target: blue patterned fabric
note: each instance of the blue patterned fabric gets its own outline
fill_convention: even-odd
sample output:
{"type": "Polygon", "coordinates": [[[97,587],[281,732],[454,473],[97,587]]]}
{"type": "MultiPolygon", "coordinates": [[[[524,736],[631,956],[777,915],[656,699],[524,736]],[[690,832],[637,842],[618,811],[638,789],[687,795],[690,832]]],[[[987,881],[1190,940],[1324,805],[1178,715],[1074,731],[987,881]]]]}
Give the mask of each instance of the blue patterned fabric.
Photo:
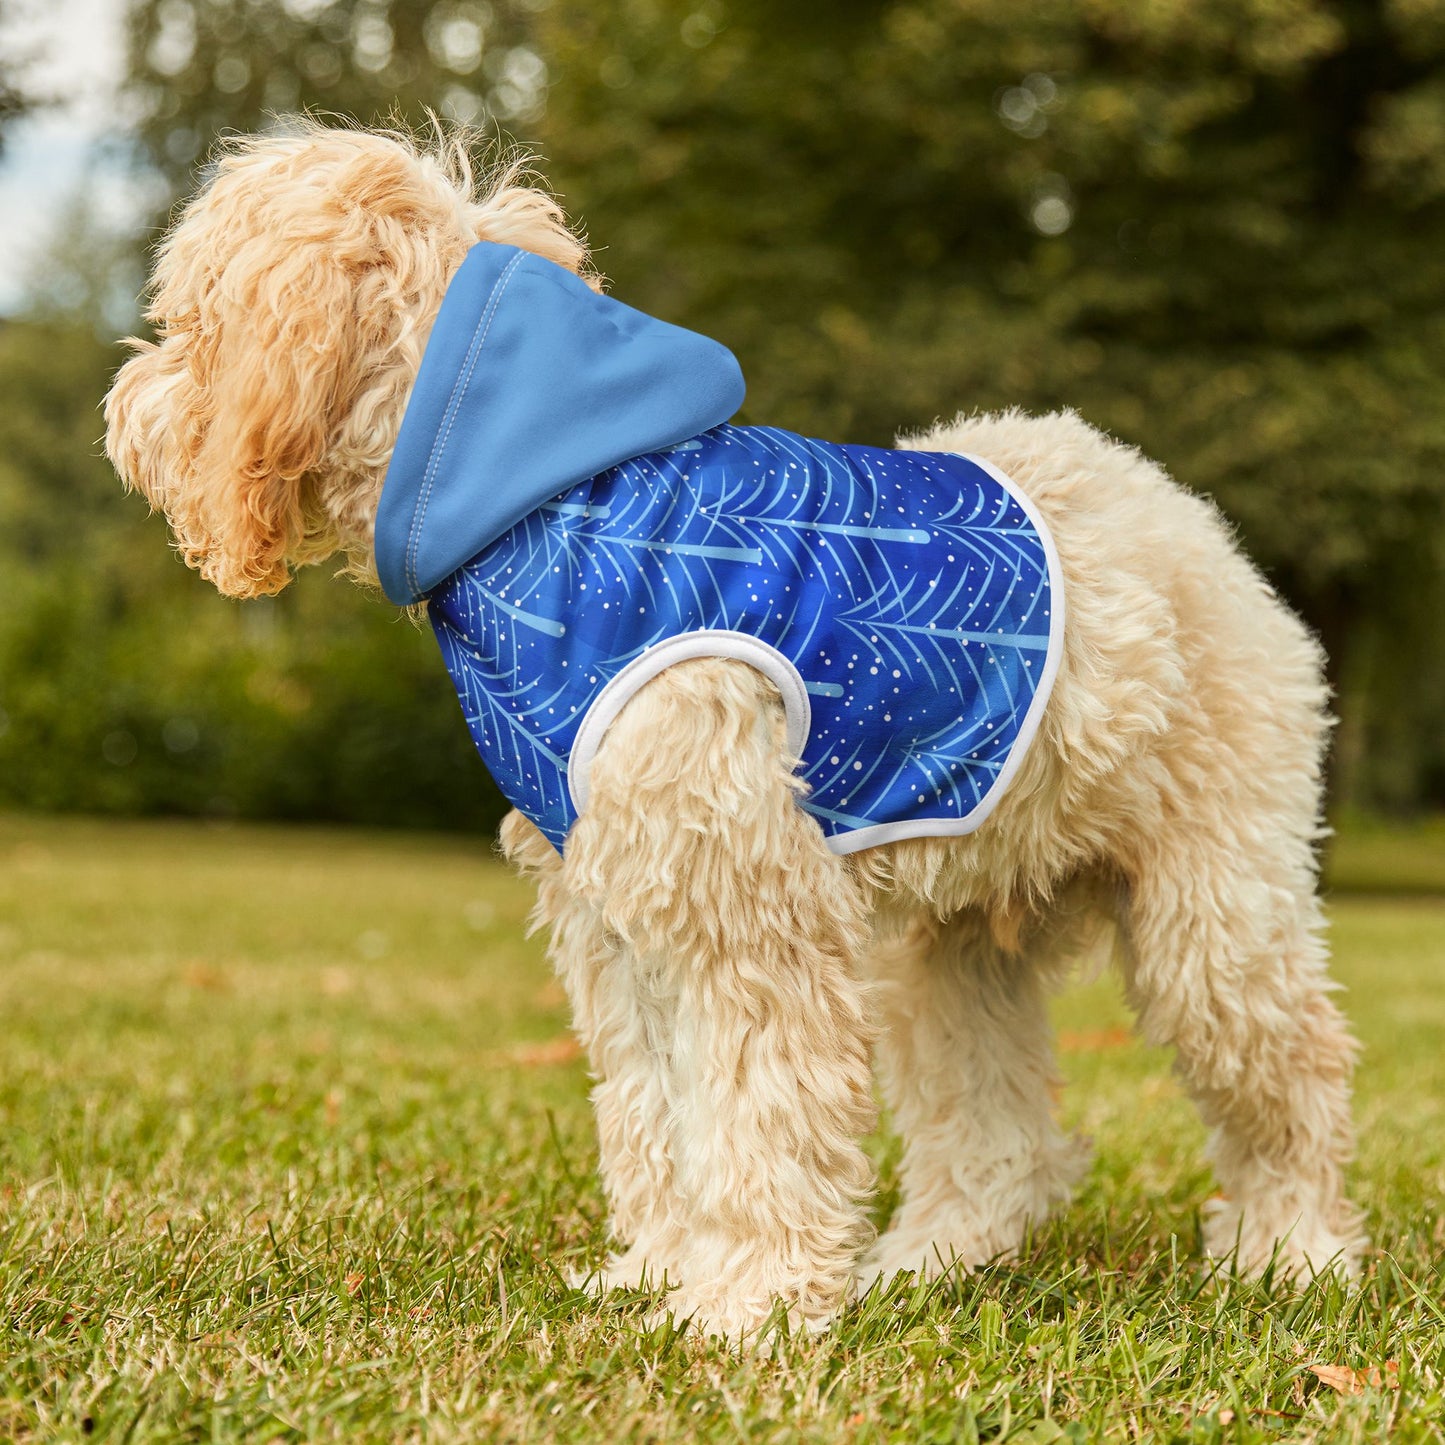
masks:
{"type": "Polygon", "coordinates": [[[476,746],[501,791],[560,849],[585,797],[586,769],[609,720],[650,676],[681,657],[717,654],[751,660],[779,684],[808,792],[802,802],[838,853],[897,838],[971,831],[993,808],[1035,730],[1055,671],[1062,639],[1062,598],[1052,543],[1028,504],[988,464],[960,456],[833,445],[770,429],[720,425],[677,446],[630,459],[559,491],[528,513],[431,592],[429,614],[476,746]]]}

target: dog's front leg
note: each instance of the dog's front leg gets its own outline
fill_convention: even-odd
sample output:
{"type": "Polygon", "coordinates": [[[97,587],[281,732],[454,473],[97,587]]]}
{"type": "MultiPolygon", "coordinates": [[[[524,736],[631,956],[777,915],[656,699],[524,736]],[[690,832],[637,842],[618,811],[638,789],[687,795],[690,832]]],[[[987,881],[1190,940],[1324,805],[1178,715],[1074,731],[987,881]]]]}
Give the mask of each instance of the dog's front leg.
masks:
{"type": "MultiPolygon", "coordinates": [[[[614,1077],[600,1054],[599,1116],[616,1107],[628,1123],[601,1117],[602,1128],[663,1196],[650,1210],[665,1253],[650,1273],[669,1273],[671,1313],[707,1332],[739,1340],[758,1331],[781,1299],[795,1325],[822,1327],[846,1298],[856,1257],[871,1233],[863,1210],[872,1175],[859,1141],[874,1123],[867,1023],[854,961],[865,937],[864,902],[850,871],[827,850],[817,826],[799,808],[776,695],[759,673],[742,663],[706,660],[678,664],[644,687],[610,730],[592,766],[588,804],[567,842],[565,871],[571,893],[595,910],[611,953],[591,969],[600,990],[589,1006],[592,1017],[608,1015],[633,1042],[614,1077]]],[[[603,1157],[615,1208],[638,1215],[615,1161],[603,1157]]]]}
{"type": "Polygon", "coordinates": [[[665,984],[606,923],[602,906],[570,882],[578,857],[587,857],[586,840],[569,848],[567,865],[535,826],[517,811],[504,820],[500,837],[505,857],[539,886],[533,924],[551,929],[549,955],[570,1002],[573,1024],[596,1080],[591,1096],[597,1118],[600,1174],[609,1209],[608,1232],[618,1249],[601,1268],[579,1275],[579,1282],[597,1291],[674,1282],[687,1222],[676,1207],[667,1147],[668,1063],[674,1001],[665,984]]]}

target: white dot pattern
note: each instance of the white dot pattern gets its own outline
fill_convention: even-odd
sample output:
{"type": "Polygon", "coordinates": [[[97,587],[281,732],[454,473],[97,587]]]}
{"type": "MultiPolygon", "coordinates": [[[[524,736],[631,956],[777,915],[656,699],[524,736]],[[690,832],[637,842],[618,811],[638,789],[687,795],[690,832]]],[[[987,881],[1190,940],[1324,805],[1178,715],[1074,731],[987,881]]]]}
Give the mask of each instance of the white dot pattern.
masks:
{"type": "Polygon", "coordinates": [[[966,457],[829,444],[772,429],[721,426],[681,446],[624,463],[546,502],[440,585],[429,599],[431,619],[476,745],[501,790],[560,848],[575,817],[566,777],[571,747],[586,712],[608,680],[666,639],[708,628],[748,634],[785,655],[804,680],[812,719],[800,770],[810,789],[802,801],[831,839],[882,825],[897,825],[891,836],[959,830],[999,792],[1051,678],[1060,640],[1050,549],[1031,515],[998,476],[966,457]]]}

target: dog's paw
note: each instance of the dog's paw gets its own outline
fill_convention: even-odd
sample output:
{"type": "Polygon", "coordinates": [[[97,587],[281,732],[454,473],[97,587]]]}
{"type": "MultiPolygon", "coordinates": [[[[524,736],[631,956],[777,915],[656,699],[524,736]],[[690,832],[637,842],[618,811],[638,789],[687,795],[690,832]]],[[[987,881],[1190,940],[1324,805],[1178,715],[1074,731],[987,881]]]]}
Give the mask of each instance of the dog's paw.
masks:
{"type": "Polygon", "coordinates": [[[1358,1213],[1349,1205],[1338,1206],[1328,1219],[1316,1213],[1254,1207],[1246,1211],[1229,1199],[1218,1198],[1207,1201],[1203,1211],[1203,1245],[1208,1257],[1230,1265],[1241,1276],[1256,1279],[1272,1268],[1275,1279],[1304,1282],[1318,1275],[1332,1274],[1344,1280],[1356,1279],[1367,1242],[1358,1213]]]}
{"type": "MultiPolygon", "coordinates": [[[[667,1288],[669,1284],[669,1272],[666,1266],[656,1263],[645,1248],[634,1246],[621,1254],[609,1256],[601,1265],[590,1270],[573,1270],[569,1276],[569,1284],[598,1298],[614,1290],[649,1291],[667,1288]]],[[[676,1277],[674,1273],[670,1278],[675,1283],[676,1277]]]]}
{"type": "MultiPolygon", "coordinates": [[[[884,1287],[899,1274],[912,1274],[931,1280],[952,1273],[970,1273],[992,1263],[1013,1261],[1031,1222],[1025,1203],[1013,1200],[1009,1209],[999,1209],[993,1217],[980,1217],[973,1211],[953,1210],[940,1217],[911,1222],[904,1217],[878,1239],[856,1273],[860,1293],[880,1281],[884,1287]]],[[[1040,1215],[1046,1212],[1047,1205],[1037,1209],[1040,1215]]]]}
{"type": "Polygon", "coordinates": [[[927,1208],[907,1202],[864,1259],[855,1275],[860,1293],[907,1273],[932,1280],[947,1274],[972,1272],[992,1263],[1012,1261],[1032,1224],[1043,1220],[1068,1201],[1078,1180],[1087,1172],[1092,1152],[1092,1142],[1085,1136],[1053,1134],[1029,1155],[975,1160],[965,1185],[952,1178],[914,1178],[913,1184],[919,1195],[930,1200],[927,1208]]]}
{"type": "Polygon", "coordinates": [[[1012,1257],[1013,1248],[1004,1246],[989,1252],[976,1237],[954,1237],[946,1244],[913,1232],[890,1231],[879,1238],[874,1247],[859,1264],[855,1277],[858,1294],[863,1295],[875,1287],[885,1291],[894,1280],[902,1276],[912,1276],[932,1280],[952,1272],[969,1273],[996,1259],[1012,1257]]]}
{"type": "Polygon", "coordinates": [[[777,1299],[739,1299],[719,1290],[692,1290],[681,1288],[669,1292],[664,1304],[647,1317],[649,1328],[664,1325],[685,1329],[733,1348],[744,1348],[761,1355],[771,1355],[784,1333],[792,1338],[820,1335],[830,1329],[836,1312],[805,1312],[796,1305],[787,1306],[777,1299]]]}

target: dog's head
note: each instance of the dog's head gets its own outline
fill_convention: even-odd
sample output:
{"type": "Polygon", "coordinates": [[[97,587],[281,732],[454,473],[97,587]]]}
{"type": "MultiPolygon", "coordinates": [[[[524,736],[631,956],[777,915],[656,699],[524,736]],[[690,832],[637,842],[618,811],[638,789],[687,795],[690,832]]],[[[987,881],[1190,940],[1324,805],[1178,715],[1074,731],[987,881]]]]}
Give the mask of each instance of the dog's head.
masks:
{"type": "Polygon", "coordinates": [[[374,580],[370,541],[377,500],[422,350],[449,281],[475,240],[512,243],[580,272],[587,254],[549,195],[520,183],[520,163],[480,186],[474,180],[463,140],[441,138],[430,151],[405,137],[305,124],[289,133],[242,139],[224,145],[209,183],[184,209],[158,250],[147,313],[157,340],[136,341],[106,400],[107,452],[123,480],[166,514],[184,560],[228,596],[249,597],[280,591],[294,567],[342,552],[352,575],[374,580]]]}

